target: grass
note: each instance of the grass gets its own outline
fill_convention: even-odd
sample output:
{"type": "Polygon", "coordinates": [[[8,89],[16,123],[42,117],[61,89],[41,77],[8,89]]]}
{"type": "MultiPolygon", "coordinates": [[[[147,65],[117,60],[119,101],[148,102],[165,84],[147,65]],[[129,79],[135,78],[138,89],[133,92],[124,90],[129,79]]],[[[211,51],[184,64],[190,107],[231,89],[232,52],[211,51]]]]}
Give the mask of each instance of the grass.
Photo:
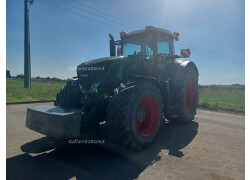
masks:
{"type": "Polygon", "coordinates": [[[200,91],[199,97],[199,101],[198,106],[202,108],[213,110],[221,110],[228,111],[236,113],[245,113],[245,89],[243,88],[233,88],[227,87],[229,88],[199,88],[199,93],[200,91]]]}
{"type": "Polygon", "coordinates": [[[45,100],[55,100],[56,93],[59,91],[62,86],[66,84],[65,82],[32,82],[31,84],[31,88],[25,88],[23,87],[24,85],[23,81],[9,80],[7,80],[6,85],[6,101],[7,103],[12,102],[28,101],[45,100]]]}
{"type": "MultiPolygon", "coordinates": [[[[219,110],[230,111],[236,113],[245,113],[245,89],[235,88],[215,88],[203,87],[199,89],[199,102],[198,107],[206,109],[215,110],[219,110]]],[[[32,88],[28,89],[23,88],[23,81],[7,80],[7,88],[6,93],[7,99],[7,103],[12,102],[26,101],[47,100],[55,100],[56,94],[65,83],[66,82],[32,82],[32,88]]]]}

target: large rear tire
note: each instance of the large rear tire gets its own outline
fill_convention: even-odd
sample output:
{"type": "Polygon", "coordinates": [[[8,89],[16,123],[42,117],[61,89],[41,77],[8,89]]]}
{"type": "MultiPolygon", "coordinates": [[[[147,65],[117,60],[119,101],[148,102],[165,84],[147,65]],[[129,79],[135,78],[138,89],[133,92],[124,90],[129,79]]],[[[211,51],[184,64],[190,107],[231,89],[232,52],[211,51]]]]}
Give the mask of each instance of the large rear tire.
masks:
{"type": "Polygon", "coordinates": [[[163,106],[162,97],[158,88],[153,84],[149,82],[129,82],[131,83],[120,84],[120,86],[114,90],[114,95],[110,99],[109,104],[107,108],[107,116],[106,121],[108,124],[112,136],[111,138],[118,140],[121,144],[131,148],[135,150],[140,150],[150,145],[154,141],[158,134],[163,122],[163,106]]]}
{"type": "Polygon", "coordinates": [[[188,123],[195,119],[194,118],[196,114],[196,112],[198,101],[198,93],[199,95],[198,86],[198,72],[194,69],[191,67],[186,67],[184,71],[184,75],[183,80],[176,82],[175,88],[174,91],[176,106],[176,108],[178,116],[172,117],[171,116],[167,117],[168,120],[173,123],[188,123]]]}

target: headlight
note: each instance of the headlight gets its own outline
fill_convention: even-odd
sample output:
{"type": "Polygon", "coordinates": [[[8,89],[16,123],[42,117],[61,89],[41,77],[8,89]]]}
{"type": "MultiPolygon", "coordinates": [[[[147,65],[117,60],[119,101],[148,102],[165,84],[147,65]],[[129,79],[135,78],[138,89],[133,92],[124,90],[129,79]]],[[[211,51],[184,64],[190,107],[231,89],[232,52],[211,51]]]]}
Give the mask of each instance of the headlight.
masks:
{"type": "Polygon", "coordinates": [[[90,92],[95,93],[99,92],[98,91],[98,86],[100,85],[101,81],[100,81],[93,83],[90,89],[90,92]]]}

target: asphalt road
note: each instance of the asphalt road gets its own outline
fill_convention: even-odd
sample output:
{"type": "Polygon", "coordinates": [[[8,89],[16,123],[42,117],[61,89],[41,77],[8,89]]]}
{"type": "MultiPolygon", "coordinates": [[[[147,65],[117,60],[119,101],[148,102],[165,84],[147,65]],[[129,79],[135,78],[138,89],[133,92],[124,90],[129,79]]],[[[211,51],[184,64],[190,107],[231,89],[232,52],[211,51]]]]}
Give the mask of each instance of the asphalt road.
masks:
{"type": "Polygon", "coordinates": [[[152,147],[140,152],[132,152],[106,140],[105,137],[97,137],[101,140],[104,139],[106,144],[71,144],[67,142],[55,140],[25,128],[26,108],[37,104],[27,104],[23,105],[7,105],[7,159],[6,163],[7,167],[7,179],[108,179],[203,179],[245,179],[245,117],[241,115],[237,115],[218,112],[199,110],[197,115],[195,121],[187,125],[171,125],[167,123],[163,127],[159,137],[152,147]]]}

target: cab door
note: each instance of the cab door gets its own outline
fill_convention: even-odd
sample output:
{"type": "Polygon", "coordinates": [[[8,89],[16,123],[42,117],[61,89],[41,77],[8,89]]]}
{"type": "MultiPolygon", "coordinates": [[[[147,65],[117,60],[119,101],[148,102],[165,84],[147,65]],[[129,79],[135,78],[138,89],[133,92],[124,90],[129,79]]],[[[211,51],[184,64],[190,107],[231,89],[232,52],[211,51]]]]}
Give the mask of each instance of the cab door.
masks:
{"type": "Polygon", "coordinates": [[[156,66],[157,72],[157,76],[162,76],[160,75],[167,76],[165,75],[169,72],[166,72],[166,66],[172,62],[173,54],[174,54],[173,50],[172,43],[169,39],[165,39],[167,40],[164,40],[157,42],[157,68],[156,66]]]}
{"type": "Polygon", "coordinates": [[[153,49],[150,45],[146,44],[144,44],[143,47],[144,56],[143,59],[143,75],[146,75],[153,76],[154,72],[154,53],[153,49]]]}

